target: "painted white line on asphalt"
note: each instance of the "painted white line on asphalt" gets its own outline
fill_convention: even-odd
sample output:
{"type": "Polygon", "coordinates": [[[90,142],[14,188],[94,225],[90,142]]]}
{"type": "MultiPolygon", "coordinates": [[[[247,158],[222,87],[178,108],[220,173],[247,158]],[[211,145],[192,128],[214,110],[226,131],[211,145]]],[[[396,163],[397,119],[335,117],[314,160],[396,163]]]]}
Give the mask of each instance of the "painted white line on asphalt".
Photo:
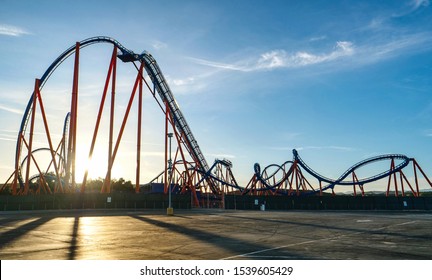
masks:
{"type": "MultiPolygon", "coordinates": [[[[314,240],[306,241],[298,243],[290,244],[282,246],[255,251],[239,255],[232,256],[230,257],[224,258],[221,260],[226,260],[233,259],[241,257],[253,257],[252,255],[260,254],[260,253],[277,250],[301,245],[319,242],[342,238],[348,236],[362,234],[364,234],[364,232],[354,232],[356,233],[351,233],[325,238],[314,240]]],[[[372,230],[371,232],[379,231],[385,229],[393,227],[402,226],[409,224],[415,223],[417,221],[408,221],[410,222],[406,222],[398,224],[390,225],[372,230]]],[[[283,256],[280,257],[283,258],[283,256]]]]}

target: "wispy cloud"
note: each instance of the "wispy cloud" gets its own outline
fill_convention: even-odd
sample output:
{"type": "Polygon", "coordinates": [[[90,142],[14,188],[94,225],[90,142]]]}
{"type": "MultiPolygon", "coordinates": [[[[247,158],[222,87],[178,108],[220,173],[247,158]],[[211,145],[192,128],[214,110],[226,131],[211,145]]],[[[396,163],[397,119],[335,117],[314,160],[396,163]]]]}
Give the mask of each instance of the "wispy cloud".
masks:
{"type": "Polygon", "coordinates": [[[327,36],[325,35],[320,35],[322,36],[313,37],[308,40],[311,42],[321,41],[327,39],[327,36]]]}
{"type": "Polygon", "coordinates": [[[176,79],[172,80],[173,84],[177,86],[181,86],[193,84],[195,80],[195,78],[193,77],[187,77],[189,78],[181,79],[176,79]]]}
{"type": "Polygon", "coordinates": [[[153,40],[152,47],[157,50],[168,48],[167,47],[169,46],[166,43],[156,40],[154,42],[153,40]]]}
{"type": "Polygon", "coordinates": [[[16,114],[22,115],[23,113],[23,111],[21,110],[16,109],[5,106],[1,104],[0,105],[0,110],[2,110],[16,114]]]}
{"type": "Polygon", "coordinates": [[[412,11],[414,11],[422,7],[425,7],[430,5],[430,1],[428,0],[412,0],[410,4],[411,8],[412,6],[412,11]]]}
{"type": "Polygon", "coordinates": [[[295,149],[298,151],[307,150],[333,150],[346,151],[348,152],[357,150],[355,148],[342,146],[305,146],[303,147],[273,147],[269,148],[272,150],[285,151],[289,151],[295,149]]]}
{"type": "Polygon", "coordinates": [[[10,36],[17,37],[30,34],[28,31],[20,27],[14,26],[12,25],[0,24],[0,35],[10,36]]]}
{"type": "Polygon", "coordinates": [[[15,142],[18,140],[16,138],[12,138],[0,137],[0,141],[6,141],[15,142]]]}
{"type": "Polygon", "coordinates": [[[287,66],[304,66],[308,65],[321,63],[329,61],[332,61],[345,56],[350,56],[354,54],[354,47],[352,42],[340,41],[336,43],[335,49],[331,52],[327,54],[319,55],[313,54],[306,52],[297,52],[294,56],[287,60],[287,66]]]}
{"type": "Polygon", "coordinates": [[[299,147],[295,149],[299,151],[304,150],[333,150],[344,151],[348,152],[356,150],[354,149],[356,148],[341,146],[307,146],[303,147],[299,147]]]}
{"type": "Polygon", "coordinates": [[[1,130],[0,131],[0,141],[5,141],[16,142],[17,138],[18,131],[8,130],[3,129],[1,130]]]}
{"type": "Polygon", "coordinates": [[[192,58],[196,63],[208,66],[222,70],[226,70],[247,72],[258,71],[266,71],[280,69],[291,69],[309,67],[326,63],[336,63],[344,61],[348,57],[352,63],[348,64],[354,67],[374,63],[397,56],[402,55],[405,53],[410,54],[421,52],[432,48],[432,32],[425,31],[426,32],[395,34],[391,36],[380,35],[371,37],[369,40],[355,44],[349,41],[338,41],[331,52],[323,53],[314,53],[306,51],[298,51],[294,53],[289,53],[283,49],[269,51],[262,54],[259,57],[245,58],[233,63],[228,64],[201,59],[192,58]]]}
{"type": "Polygon", "coordinates": [[[372,40],[366,44],[358,48],[358,57],[365,63],[369,63],[378,61],[389,58],[394,56],[399,55],[404,52],[411,54],[414,52],[419,52],[425,49],[430,49],[432,41],[431,32],[422,32],[424,33],[404,34],[399,36],[395,35],[390,39],[392,40],[380,39],[372,40]]]}
{"type": "Polygon", "coordinates": [[[401,11],[398,12],[393,14],[392,17],[397,18],[403,17],[413,13],[421,9],[430,5],[430,0],[411,0],[403,7],[401,11]]]}
{"type": "Polygon", "coordinates": [[[292,68],[301,67],[333,61],[343,57],[352,56],[355,52],[355,48],[352,42],[344,41],[338,41],[332,51],[324,54],[317,54],[305,51],[301,51],[291,54],[284,50],[273,50],[262,54],[257,58],[248,59],[251,62],[245,62],[246,60],[231,64],[227,64],[216,62],[200,59],[193,59],[199,64],[222,69],[246,72],[264,70],[270,70],[280,68],[292,68]]]}
{"type": "Polygon", "coordinates": [[[170,75],[166,75],[165,77],[168,83],[176,95],[184,95],[195,94],[203,91],[207,87],[208,83],[208,77],[214,77],[214,74],[222,70],[219,69],[208,71],[208,68],[207,71],[201,70],[200,69],[199,74],[182,77],[176,78],[171,77],[170,75]]]}
{"type": "Polygon", "coordinates": [[[432,137],[432,129],[428,129],[423,132],[424,136],[428,137],[432,137]]]}
{"type": "Polygon", "coordinates": [[[235,155],[227,154],[207,154],[207,156],[209,156],[219,159],[235,159],[236,157],[235,155]]]}

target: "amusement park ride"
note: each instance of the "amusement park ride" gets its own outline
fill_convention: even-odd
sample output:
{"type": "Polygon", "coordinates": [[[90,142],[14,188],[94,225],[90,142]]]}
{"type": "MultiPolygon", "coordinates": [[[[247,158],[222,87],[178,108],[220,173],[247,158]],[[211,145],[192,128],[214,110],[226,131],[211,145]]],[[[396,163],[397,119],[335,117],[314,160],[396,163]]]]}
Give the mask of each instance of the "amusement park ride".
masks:
{"type": "Polygon", "coordinates": [[[108,154],[106,172],[101,192],[110,194],[112,171],[134,100],[138,99],[137,117],[136,166],[135,191],[140,192],[142,117],[143,91],[145,87],[163,112],[165,125],[165,165],[161,175],[154,179],[163,181],[165,194],[174,186],[171,191],[182,194],[192,194],[195,204],[199,205],[198,193],[206,193],[219,197],[228,193],[262,195],[323,195],[326,191],[334,195],[336,186],[352,187],[354,195],[365,195],[365,185],[383,179],[387,179],[386,195],[404,196],[407,190],[414,196],[420,196],[419,176],[423,176],[423,182],[432,187],[431,182],[414,158],[399,154],[382,155],[364,160],[354,165],[336,179],[329,179],[312,170],[301,158],[296,150],[293,150],[293,159],[280,165],[272,164],[261,170],[260,164],[255,164],[253,175],[246,187],[239,186],[232,172],[232,163],[227,160],[217,160],[209,166],[156,61],[148,52],[137,54],[126,48],[117,41],[108,37],[93,37],[77,43],[66,50],[53,62],[40,79],[35,80],[34,90],[26,107],[17,138],[15,158],[15,170],[1,189],[10,188],[13,195],[64,193],[77,192],[85,193],[88,175],[87,169],[80,184],[77,183],[77,137],[80,132],[77,128],[78,110],[80,53],[83,48],[96,44],[110,44],[113,48],[94,127],[88,157],[92,158],[100,130],[101,120],[104,113],[105,103],[110,90],[109,123],[108,154]],[[44,105],[42,90],[48,80],[61,64],[74,54],[72,89],[68,111],[62,113],[65,118],[60,143],[54,143],[44,105]],[[117,138],[114,137],[114,118],[116,110],[116,80],[119,60],[130,65],[136,74],[130,96],[119,130],[117,138]],[[390,163],[384,172],[365,178],[359,178],[359,169],[367,165],[385,161],[390,163]],[[45,138],[45,146],[36,147],[34,138],[36,121],[41,121],[45,138]],[[172,138],[176,144],[173,160],[168,159],[168,137],[172,138]],[[41,162],[36,155],[41,152],[48,153],[49,161],[41,162]],[[407,176],[405,171],[410,165],[413,176],[407,176]]]}

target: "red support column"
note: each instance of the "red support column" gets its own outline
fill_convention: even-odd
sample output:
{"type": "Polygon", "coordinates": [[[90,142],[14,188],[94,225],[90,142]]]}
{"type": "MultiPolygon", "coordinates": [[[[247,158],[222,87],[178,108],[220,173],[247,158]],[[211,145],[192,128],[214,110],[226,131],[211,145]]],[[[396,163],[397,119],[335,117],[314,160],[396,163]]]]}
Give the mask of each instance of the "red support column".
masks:
{"type": "Polygon", "coordinates": [[[391,175],[390,173],[388,180],[387,190],[386,193],[386,197],[390,196],[389,195],[391,182],[391,175]]]}
{"type": "Polygon", "coordinates": [[[361,192],[362,197],[366,196],[365,195],[363,185],[360,185],[359,182],[358,178],[354,171],[353,170],[352,176],[353,174],[353,179],[354,193],[355,197],[356,195],[356,183],[357,183],[359,188],[361,192]]]}
{"type": "Polygon", "coordinates": [[[143,67],[143,63],[142,63],[138,74],[136,78],[134,86],[128,103],[124,118],[123,119],[119,134],[117,138],[115,147],[114,148],[108,169],[105,179],[103,187],[101,192],[105,192],[109,193],[111,191],[110,188],[110,184],[109,177],[108,177],[111,173],[111,172],[115,159],[124,131],[128,118],[132,105],[137,89],[140,79],[141,81],[143,67]]]}
{"type": "MultiPolygon", "coordinates": [[[[388,196],[390,191],[391,182],[392,180],[392,175],[393,177],[393,178],[395,186],[395,195],[396,197],[399,196],[398,187],[397,183],[396,172],[393,172],[395,173],[389,175],[389,177],[387,189],[386,196],[388,196]]],[[[390,171],[393,171],[395,168],[395,164],[394,159],[392,159],[391,164],[390,171]]]]}
{"type": "MultiPolygon", "coordinates": [[[[29,188],[29,180],[30,168],[32,149],[33,141],[34,127],[36,108],[38,95],[37,93],[39,89],[39,79],[36,79],[34,88],[32,104],[32,113],[30,125],[29,143],[27,160],[26,171],[25,184],[23,193],[25,196],[28,192],[29,188]]],[[[15,171],[18,172],[18,169],[15,171]]]]}
{"type": "Polygon", "coordinates": [[[416,189],[417,196],[419,196],[419,186],[417,174],[416,163],[414,159],[412,160],[413,164],[414,174],[415,179],[416,189]]]}
{"type": "Polygon", "coordinates": [[[76,138],[77,118],[78,96],[78,87],[79,65],[79,57],[80,43],[77,41],[75,49],[75,58],[74,71],[72,91],[71,104],[71,113],[69,135],[66,174],[65,182],[69,187],[69,181],[72,180],[72,188],[74,189],[76,185],[75,179],[75,171],[76,149],[76,138]]]}
{"type": "Polygon", "coordinates": [[[296,195],[298,196],[300,195],[299,188],[299,172],[297,164],[296,165],[295,171],[296,181],[296,195]]]}
{"type": "Polygon", "coordinates": [[[22,148],[23,136],[21,133],[18,138],[19,143],[18,146],[18,150],[16,155],[15,164],[14,179],[12,185],[12,195],[16,195],[17,193],[17,189],[19,173],[19,164],[18,155],[20,155],[22,148]]]}
{"type": "Polygon", "coordinates": [[[405,195],[403,180],[403,175],[404,175],[402,171],[402,170],[399,171],[401,186],[402,194],[403,198],[405,195]]]}
{"type": "Polygon", "coordinates": [[[353,184],[354,196],[357,196],[356,190],[355,175],[353,171],[352,176],[353,184]]]}
{"type": "Polygon", "coordinates": [[[111,88],[111,93],[110,114],[110,122],[109,137],[108,158],[108,168],[107,177],[105,180],[103,187],[102,192],[110,193],[111,191],[111,170],[113,163],[113,145],[114,125],[115,107],[116,85],[116,64],[115,62],[113,69],[113,76],[111,88]]]}
{"type": "Polygon", "coordinates": [[[76,44],[75,62],[74,71],[74,77],[72,94],[74,101],[74,114],[73,139],[72,162],[72,189],[75,189],[76,185],[76,161],[77,140],[77,135],[78,107],[78,88],[79,66],[79,54],[80,44],[78,41],[76,44]]]}
{"type": "Polygon", "coordinates": [[[57,185],[61,191],[62,192],[63,192],[63,188],[60,176],[59,171],[56,160],[55,159],[56,153],[53,148],[51,137],[49,130],[48,124],[42,99],[39,89],[39,87],[37,87],[36,91],[37,99],[39,102],[39,104],[43,121],[48,142],[53,164],[54,165],[57,182],[57,185]]]}
{"type": "MultiPolygon", "coordinates": [[[[107,94],[110,78],[111,80],[111,75],[116,66],[117,52],[117,47],[114,47],[113,53],[112,55],[110,64],[106,79],[103,93],[100,105],[94,131],[90,149],[88,157],[89,162],[90,161],[92,157],[96,141],[102,116],[104,106],[107,94]]],[[[86,185],[88,174],[88,166],[85,171],[84,177],[82,183],[80,193],[84,193],[86,185]]],[[[115,76],[113,75],[112,79],[115,80],[115,76]]]]}
{"type": "MultiPolygon", "coordinates": [[[[398,197],[399,195],[399,193],[397,181],[396,172],[393,173],[393,177],[395,184],[395,196],[398,197]]],[[[392,158],[392,169],[390,170],[394,170],[395,168],[394,158],[393,160],[392,158]]]]}
{"type": "MultiPolygon", "coordinates": [[[[143,85],[143,80],[144,79],[140,78],[139,85],[138,116],[137,139],[137,157],[136,176],[136,180],[135,193],[139,193],[140,183],[140,168],[141,148],[141,133],[142,113],[143,85]]],[[[142,73],[142,69],[140,69],[141,74],[142,73]]],[[[143,64],[140,66],[143,67],[143,64]]]]}
{"type": "MultiPolygon", "coordinates": [[[[426,174],[418,164],[415,160],[414,158],[413,160],[413,164],[415,165],[414,169],[415,168],[417,167],[420,172],[426,180],[428,183],[430,187],[432,187],[432,183],[429,179],[426,174]]],[[[417,183],[417,191],[419,195],[419,188],[417,183]]],[[[418,173],[415,173],[416,175],[415,175],[417,179],[417,174],[418,173]]]]}

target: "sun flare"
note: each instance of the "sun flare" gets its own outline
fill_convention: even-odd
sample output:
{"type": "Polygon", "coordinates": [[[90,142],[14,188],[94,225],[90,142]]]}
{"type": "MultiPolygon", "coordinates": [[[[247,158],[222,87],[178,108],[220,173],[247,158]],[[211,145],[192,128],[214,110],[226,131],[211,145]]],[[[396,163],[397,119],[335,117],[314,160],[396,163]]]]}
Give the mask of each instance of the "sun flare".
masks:
{"type": "MultiPolygon", "coordinates": [[[[88,170],[88,179],[106,178],[108,167],[108,153],[100,149],[95,148],[95,149],[91,158],[88,157],[88,151],[84,151],[84,149],[78,149],[76,156],[76,178],[77,182],[81,182],[84,177],[86,170],[88,170]]],[[[116,178],[116,176],[121,176],[122,172],[121,165],[114,164],[112,171],[112,178],[116,178]]]]}

